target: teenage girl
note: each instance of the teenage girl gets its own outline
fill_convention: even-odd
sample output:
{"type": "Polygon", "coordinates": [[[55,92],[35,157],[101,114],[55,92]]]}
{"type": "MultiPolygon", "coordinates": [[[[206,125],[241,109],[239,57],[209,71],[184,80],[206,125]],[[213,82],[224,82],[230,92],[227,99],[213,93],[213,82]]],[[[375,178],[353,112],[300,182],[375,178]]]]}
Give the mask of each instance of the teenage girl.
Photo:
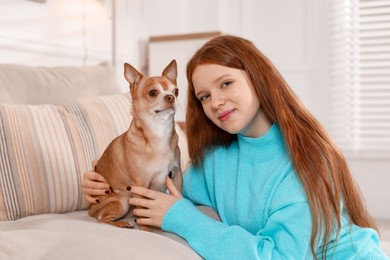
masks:
{"type": "MultiPolygon", "coordinates": [[[[232,36],[220,36],[210,40],[197,51],[187,64],[188,93],[186,127],[191,165],[185,173],[182,191],[178,191],[168,176],[166,182],[169,193],[163,193],[133,186],[131,192],[144,198],[129,198],[129,204],[144,208],[134,210],[138,224],[158,227],[183,237],[196,252],[206,259],[341,259],[390,259],[380,250],[376,224],[367,211],[362,198],[349,170],[345,159],[339,149],[320,124],[298,99],[272,63],[248,40],[232,36]],[[199,211],[194,205],[205,205],[214,208],[219,214],[221,222],[210,218],[199,211]]],[[[83,184],[85,196],[90,203],[96,203],[94,196],[102,194],[109,188],[103,177],[94,172],[85,172],[83,184]]]]}

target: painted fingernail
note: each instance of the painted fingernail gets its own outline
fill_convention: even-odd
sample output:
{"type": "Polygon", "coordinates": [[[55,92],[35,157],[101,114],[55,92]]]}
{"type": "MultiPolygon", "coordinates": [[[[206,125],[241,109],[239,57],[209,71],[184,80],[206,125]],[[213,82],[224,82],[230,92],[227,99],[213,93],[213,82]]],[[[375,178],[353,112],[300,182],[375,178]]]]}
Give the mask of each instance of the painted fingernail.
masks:
{"type": "Polygon", "coordinates": [[[172,179],[172,171],[170,171],[168,175],[169,178],[172,179]]]}
{"type": "Polygon", "coordinates": [[[110,194],[112,192],[110,190],[106,190],[105,193],[106,194],[110,194]]]}
{"type": "Polygon", "coordinates": [[[127,186],[127,191],[130,191],[131,190],[131,186],[127,186]]]}
{"type": "Polygon", "coordinates": [[[98,199],[94,200],[97,202],[95,203],[100,203],[100,200],[98,199]]]}

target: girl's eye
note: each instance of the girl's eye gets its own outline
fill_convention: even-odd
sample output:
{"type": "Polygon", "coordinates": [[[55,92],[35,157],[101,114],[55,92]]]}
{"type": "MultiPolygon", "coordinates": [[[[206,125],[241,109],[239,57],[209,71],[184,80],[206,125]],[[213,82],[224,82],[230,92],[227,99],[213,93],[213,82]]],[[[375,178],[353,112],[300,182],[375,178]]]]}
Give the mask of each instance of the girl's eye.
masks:
{"type": "Polygon", "coordinates": [[[203,97],[202,95],[199,99],[201,102],[206,101],[209,97],[211,95],[204,95],[203,97]]]}
{"type": "Polygon", "coordinates": [[[153,89],[148,92],[149,96],[153,97],[157,95],[158,93],[158,91],[154,89],[153,89]]]}
{"type": "Polygon", "coordinates": [[[232,84],[232,81],[226,81],[222,83],[221,87],[226,87],[232,84]]]}

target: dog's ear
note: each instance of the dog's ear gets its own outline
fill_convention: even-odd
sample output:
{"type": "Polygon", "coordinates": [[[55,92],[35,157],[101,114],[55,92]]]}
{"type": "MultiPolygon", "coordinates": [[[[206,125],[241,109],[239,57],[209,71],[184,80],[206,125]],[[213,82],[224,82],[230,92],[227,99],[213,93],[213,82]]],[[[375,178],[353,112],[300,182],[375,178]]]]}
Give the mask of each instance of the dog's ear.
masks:
{"type": "Polygon", "coordinates": [[[136,69],[134,67],[127,63],[125,63],[124,66],[124,75],[125,79],[129,82],[130,86],[130,89],[139,82],[144,75],[141,73],[136,69]]]}
{"type": "Polygon", "coordinates": [[[166,77],[176,85],[177,73],[177,64],[175,59],[173,59],[170,63],[164,70],[162,74],[162,75],[166,77]]]}

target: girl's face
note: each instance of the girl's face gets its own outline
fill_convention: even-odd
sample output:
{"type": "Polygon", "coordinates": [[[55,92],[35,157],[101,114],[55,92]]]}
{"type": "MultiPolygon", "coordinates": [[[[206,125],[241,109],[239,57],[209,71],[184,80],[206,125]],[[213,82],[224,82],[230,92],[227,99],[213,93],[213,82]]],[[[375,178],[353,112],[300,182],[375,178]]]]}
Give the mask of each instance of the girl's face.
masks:
{"type": "Polygon", "coordinates": [[[252,137],[258,137],[266,133],[270,127],[270,123],[261,111],[259,100],[255,92],[253,85],[245,71],[215,64],[203,64],[197,66],[193,73],[192,78],[196,97],[201,103],[206,116],[216,125],[227,132],[233,134],[239,133],[245,136],[252,137]]]}

